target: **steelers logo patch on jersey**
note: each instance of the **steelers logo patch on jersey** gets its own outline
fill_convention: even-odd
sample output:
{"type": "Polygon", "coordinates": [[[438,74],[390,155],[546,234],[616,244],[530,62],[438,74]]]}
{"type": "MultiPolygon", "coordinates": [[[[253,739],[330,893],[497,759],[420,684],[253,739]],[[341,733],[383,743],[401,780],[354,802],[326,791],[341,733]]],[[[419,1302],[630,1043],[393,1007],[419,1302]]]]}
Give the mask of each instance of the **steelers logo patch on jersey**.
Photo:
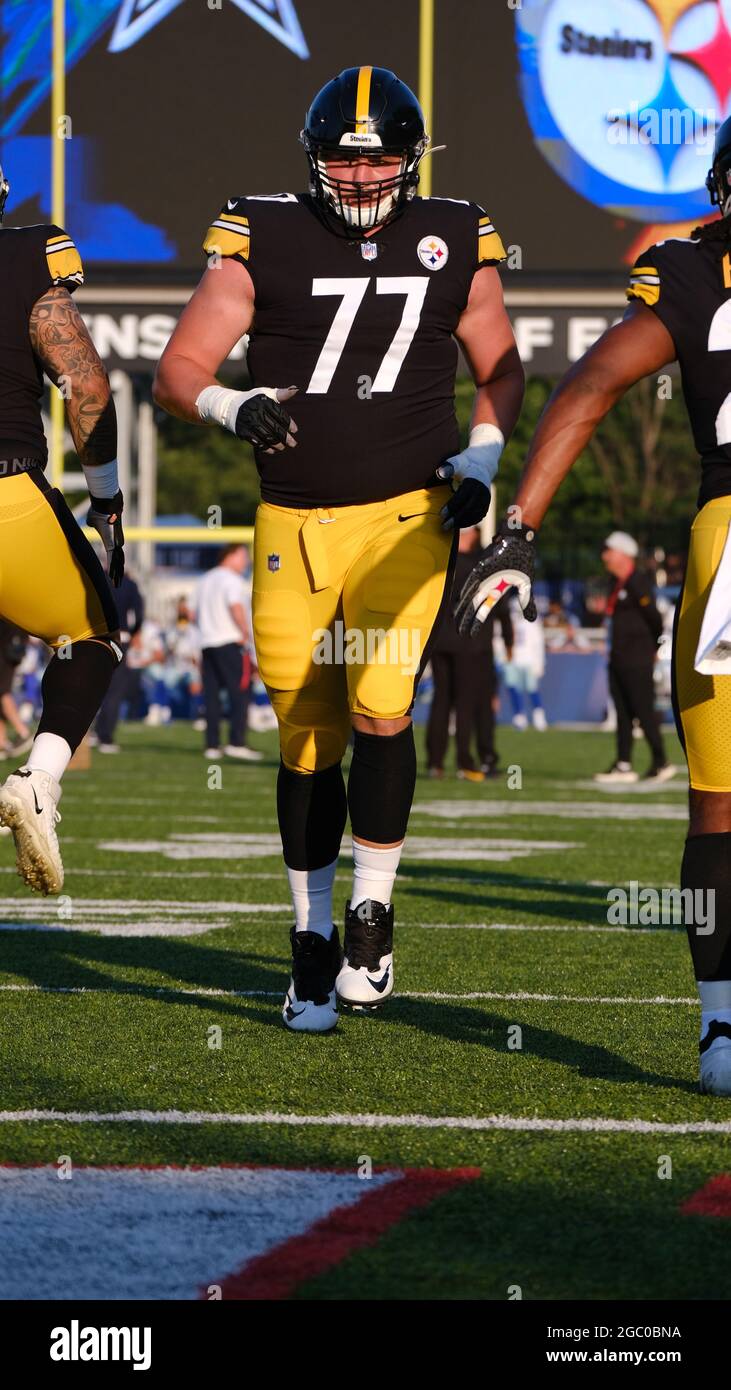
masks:
{"type": "Polygon", "coordinates": [[[431,270],[438,270],[444,267],[447,263],[449,252],[446,242],[440,237],[433,235],[422,237],[417,246],[417,255],[422,264],[431,270]]]}

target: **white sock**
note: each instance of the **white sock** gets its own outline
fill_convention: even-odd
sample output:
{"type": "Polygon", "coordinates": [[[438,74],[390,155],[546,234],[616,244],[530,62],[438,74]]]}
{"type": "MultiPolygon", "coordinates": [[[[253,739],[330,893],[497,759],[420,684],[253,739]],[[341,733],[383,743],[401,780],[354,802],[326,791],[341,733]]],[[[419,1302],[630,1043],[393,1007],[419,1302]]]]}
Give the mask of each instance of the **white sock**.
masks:
{"type": "Polygon", "coordinates": [[[711,1023],[714,1019],[731,1025],[731,980],[729,981],[698,981],[697,985],[701,1003],[701,1039],[705,1036],[711,1023]]]}
{"type": "Polygon", "coordinates": [[[25,766],[30,769],[44,772],[50,774],[56,781],[60,781],[72,757],[72,749],[66,740],[60,736],[49,732],[42,732],[36,736],[25,766]]]}
{"type": "Polygon", "coordinates": [[[295,915],[295,927],[297,931],[310,931],[317,932],[328,939],[332,936],[333,922],[332,894],[337,863],[337,859],[330,864],[315,870],[298,870],[287,867],[287,871],[295,915]]]}
{"type": "Polygon", "coordinates": [[[353,838],[354,879],[350,902],[352,910],[369,898],[388,907],[390,900],[404,842],[394,847],[381,847],[365,846],[353,838]]]}

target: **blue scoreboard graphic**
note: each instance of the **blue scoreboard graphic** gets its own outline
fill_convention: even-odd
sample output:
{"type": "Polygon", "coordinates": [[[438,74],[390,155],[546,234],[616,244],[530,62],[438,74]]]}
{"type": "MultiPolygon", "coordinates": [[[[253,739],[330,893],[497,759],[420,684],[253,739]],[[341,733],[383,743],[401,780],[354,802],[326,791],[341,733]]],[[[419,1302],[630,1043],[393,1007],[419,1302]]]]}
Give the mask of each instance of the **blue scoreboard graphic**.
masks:
{"type": "MultiPolygon", "coordinates": [[[[134,205],[133,180],[118,185],[119,200],[105,196],[113,167],[130,153],[125,141],[137,144],[138,185],[143,182],[146,167],[154,169],[155,141],[161,136],[165,119],[174,124],[177,104],[187,100],[186,90],[175,90],[175,47],[162,71],[155,60],[146,61],[144,48],[156,37],[164,42],[178,13],[188,10],[203,33],[219,22],[213,6],[202,16],[199,0],[109,0],[66,0],[66,64],[71,130],[66,146],[67,220],[88,261],[162,263],[178,261],[181,249],[171,235],[165,217],[148,218],[134,205]],[[141,146],[133,109],[146,89],[161,83],[166,98],[150,108],[155,119],[146,144],[141,146]],[[133,68],[127,65],[129,104],[116,84],[118,70],[130,61],[131,51],[141,61],[133,68]],[[76,116],[79,99],[85,114],[76,116]],[[87,65],[93,48],[93,68],[87,65]]],[[[1,14],[0,153],[12,187],[12,209],[29,213],[22,220],[50,220],[50,130],[47,116],[52,76],[52,0],[3,0],[1,14]]],[[[246,27],[252,23],[296,59],[306,61],[310,56],[294,0],[225,0],[240,22],[242,54],[247,54],[246,27]]],[[[194,178],[207,134],[201,128],[198,150],[187,149],[188,177],[194,178]]],[[[178,29],[174,42],[191,50],[185,31],[178,29]]],[[[243,67],[242,83],[250,76],[243,67]]]]}

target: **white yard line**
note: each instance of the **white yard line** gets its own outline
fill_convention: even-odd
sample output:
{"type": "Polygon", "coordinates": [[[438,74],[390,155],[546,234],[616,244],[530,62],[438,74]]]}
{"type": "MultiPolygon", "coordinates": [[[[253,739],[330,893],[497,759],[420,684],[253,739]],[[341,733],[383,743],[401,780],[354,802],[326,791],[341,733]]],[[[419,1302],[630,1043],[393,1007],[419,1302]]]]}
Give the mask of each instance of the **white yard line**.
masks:
{"type": "MultiPolygon", "coordinates": [[[[439,991],[403,991],[392,994],[392,999],[417,999],[441,1001],[477,1000],[624,1005],[676,1005],[689,1006],[698,1005],[698,997],[672,996],[580,996],[519,991],[508,992],[490,991],[445,992],[439,991]]],[[[0,992],[27,992],[92,995],[103,994],[128,994],[148,990],[156,995],[243,998],[280,998],[283,990],[231,990],[211,988],[196,988],[157,986],[140,981],[139,985],[99,987],[42,985],[23,983],[0,983],[0,992]]]]}
{"type": "Polygon", "coordinates": [[[308,1126],[376,1129],[395,1128],[478,1131],[618,1133],[649,1134],[731,1134],[731,1120],[668,1122],[604,1117],[580,1118],[523,1117],[497,1114],[485,1116],[432,1116],[417,1114],[297,1114],[266,1111],[256,1113],[134,1110],[113,1112],[87,1111],[26,1110],[0,1112],[0,1123],[50,1122],[73,1124],[135,1123],[157,1125],[236,1125],[243,1126],[272,1125],[293,1127],[308,1126]]]}
{"type": "Polygon", "coordinates": [[[425,930],[471,930],[494,931],[539,932],[565,932],[640,935],[679,932],[685,932],[685,927],[681,926],[634,927],[568,924],[497,924],[475,923],[443,923],[439,924],[427,923],[399,923],[399,929],[409,925],[416,925],[425,930]]]}
{"type": "MultiPolygon", "coordinates": [[[[91,932],[114,936],[182,936],[229,928],[233,923],[206,917],[207,907],[203,909],[197,904],[188,904],[187,909],[200,915],[184,921],[173,912],[158,920],[145,919],[141,910],[136,914],[144,919],[138,922],[95,921],[78,911],[72,917],[53,919],[50,915],[46,921],[25,920],[23,912],[19,911],[20,921],[0,921],[0,932],[91,932]]],[[[582,924],[484,923],[432,923],[399,921],[397,930],[482,931],[537,933],[551,932],[640,936],[651,935],[684,934],[686,929],[681,924],[649,927],[631,927],[582,924]]],[[[291,927],[291,913],[278,919],[268,915],[266,922],[251,924],[278,929],[291,927]]],[[[275,909],[266,906],[261,909],[263,913],[272,913],[275,909]]],[[[43,912],[36,909],[32,916],[41,917],[43,912]]]]}
{"type": "Polygon", "coordinates": [[[580,820],[596,819],[617,820],[654,820],[687,821],[687,811],[684,805],[677,806],[667,803],[564,801],[522,801],[519,794],[510,800],[494,800],[440,799],[414,803],[411,815],[451,821],[468,820],[473,823],[482,821],[489,827],[509,816],[564,818],[580,820]]]}

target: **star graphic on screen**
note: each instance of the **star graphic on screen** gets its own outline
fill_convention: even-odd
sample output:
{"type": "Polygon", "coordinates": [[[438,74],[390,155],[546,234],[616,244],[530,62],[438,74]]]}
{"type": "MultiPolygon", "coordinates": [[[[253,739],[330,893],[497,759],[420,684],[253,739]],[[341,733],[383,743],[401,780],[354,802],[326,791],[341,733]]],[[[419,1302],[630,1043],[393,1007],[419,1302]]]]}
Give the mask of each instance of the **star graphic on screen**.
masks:
{"type": "MultiPolygon", "coordinates": [[[[307,59],[310,55],[297,15],[293,0],[230,0],[234,5],[302,59],[307,59]]],[[[184,0],[123,0],[108,49],[113,52],[120,52],[132,46],[182,4],[184,0]]]]}
{"type": "Polygon", "coordinates": [[[686,12],[701,2],[701,0],[645,0],[645,2],[658,18],[662,26],[665,37],[667,40],[677,20],[686,12]]]}
{"type": "Polygon", "coordinates": [[[675,84],[668,59],[665,64],[662,83],[654,98],[627,114],[610,117],[613,124],[625,124],[631,129],[637,131],[637,137],[641,143],[650,144],[655,149],[660,160],[666,181],[682,144],[698,137],[699,131],[703,133],[715,123],[702,112],[687,104],[675,84]]]}
{"type": "Polygon", "coordinates": [[[717,26],[713,37],[706,43],[695,49],[673,54],[676,58],[690,63],[700,69],[712,84],[719,101],[719,119],[723,119],[731,89],[731,34],[725,20],[723,12],[719,6],[717,13],[717,26]]]}

